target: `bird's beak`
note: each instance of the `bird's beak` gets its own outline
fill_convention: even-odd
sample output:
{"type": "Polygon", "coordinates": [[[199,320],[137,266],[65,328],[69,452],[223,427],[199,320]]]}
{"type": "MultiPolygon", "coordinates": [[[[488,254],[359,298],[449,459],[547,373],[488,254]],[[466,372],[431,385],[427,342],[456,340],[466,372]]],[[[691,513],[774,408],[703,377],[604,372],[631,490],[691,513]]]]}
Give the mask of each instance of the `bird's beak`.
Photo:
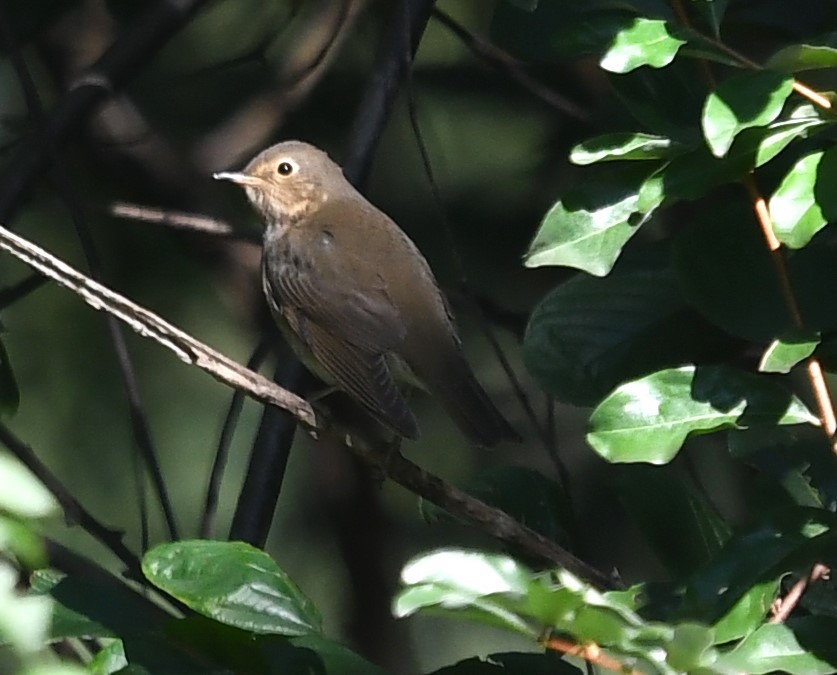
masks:
{"type": "Polygon", "coordinates": [[[260,178],[245,173],[237,172],[219,172],[213,174],[213,178],[217,180],[228,180],[242,186],[260,186],[264,182],[260,178]]]}

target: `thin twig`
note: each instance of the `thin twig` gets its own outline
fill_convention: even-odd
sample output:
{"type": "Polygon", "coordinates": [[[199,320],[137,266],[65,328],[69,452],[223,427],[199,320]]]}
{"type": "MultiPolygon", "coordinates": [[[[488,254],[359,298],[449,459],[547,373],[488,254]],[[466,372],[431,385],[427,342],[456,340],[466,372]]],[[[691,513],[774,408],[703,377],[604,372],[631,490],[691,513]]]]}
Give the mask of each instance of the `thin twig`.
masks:
{"type": "Polygon", "coordinates": [[[423,469],[401,455],[384,448],[356,444],[350,446],[353,452],[366,461],[378,467],[395,482],[443,509],[459,520],[471,524],[517,550],[523,550],[542,560],[564,568],[575,574],[604,588],[614,588],[619,584],[608,576],[597,570],[537,532],[519,523],[506,513],[475,498],[423,469]]]}
{"type": "MultiPolygon", "coordinates": [[[[766,243],[779,281],[784,301],[795,328],[804,328],[804,321],[791,282],[786,257],[775,234],[771,218],[764,197],[760,194],[753,174],[751,173],[744,177],[743,182],[749,196],[766,243]]],[[[811,357],[806,360],[806,369],[808,380],[814,395],[823,429],[832,443],[832,450],[837,454],[837,440],[834,435],[837,430],[837,419],[827,383],[819,360],[815,357],[811,357]]]]}
{"type": "Polygon", "coordinates": [[[434,7],[432,14],[434,18],[458,37],[471,52],[505,74],[524,89],[546,103],[551,107],[581,122],[589,123],[589,113],[580,106],[562,94],[548,87],[528,74],[520,61],[501,49],[471,32],[438,7],[434,7]]]}
{"type": "Polygon", "coordinates": [[[31,447],[18,438],[4,425],[0,423],[0,440],[47,488],[56,498],[69,522],[77,524],[113,553],[125,566],[129,577],[144,583],[144,577],[142,573],[139,558],[124,544],[122,532],[104,525],[82,506],[58,478],[37,456],[31,447]]]}
{"type": "Polygon", "coordinates": [[[568,474],[557,452],[553,452],[554,445],[550,440],[517,376],[503,350],[493,330],[471,292],[466,270],[444,209],[444,204],[438,184],[435,179],[428,150],[421,131],[411,84],[411,75],[407,76],[407,102],[409,118],[420,153],[424,170],[435,202],[439,211],[441,228],[447,242],[447,249],[454,264],[463,294],[469,300],[469,304],[476,309],[475,313],[482,332],[488,341],[529,421],[551,458],[558,465],[559,479],[568,474]]]}
{"type": "Polygon", "coordinates": [[[830,568],[820,563],[815,563],[809,573],[809,574],[797,580],[785,596],[774,603],[769,623],[784,623],[789,617],[811,584],[828,577],[830,573],[830,568]]]}
{"type": "MultiPolygon", "coordinates": [[[[233,395],[223,425],[210,474],[199,531],[199,536],[204,539],[211,538],[213,529],[221,483],[226,465],[229,449],[244,403],[244,393],[240,390],[236,390],[233,395]]],[[[271,331],[267,331],[253,352],[246,365],[248,369],[256,371],[270,352],[272,343],[275,338],[271,331]]]]}
{"type": "Polygon", "coordinates": [[[594,643],[580,644],[557,637],[550,637],[542,643],[547,649],[582,658],[590,664],[596,665],[611,671],[631,675],[642,675],[641,671],[629,668],[612,657],[604,653],[600,647],[594,643]]]}
{"type": "Polygon", "coordinates": [[[249,235],[238,232],[228,223],[222,220],[200,214],[164,209],[156,207],[118,201],[110,204],[107,209],[108,213],[114,217],[139,221],[226,238],[238,239],[252,243],[261,244],[261,238],[254,235],[249,235]]]}
{"type": "MultiPolygon", "coordinates": [[[[794,327],[802,328],[804,323],[797,299],[793,290],[786,258],[780,242],[775,234],[771,217],[765,200],[756,183],[754,171],[750,171],[742,180],[772,260],[780,286],[784,301],[794,327]]],[[[832,446],[832,451],[837,455],[837,439],[834,434],[837,430],[837,417],[821,364],[816,357],[811,357],[806,360],[806,374],[815,399],[822,428],[832,446]]],[[[689,27],[688,17],[680,0],[670,0],[675,13],[684,26],[689,27]]],[[[700,58],[699,62],[705,65],[705,79],[709,88],[714,88],[714,77],[705,60],[700,58]]]]}
{"type": "Polygon", "coordinates": [[[307,426],[316,426],[316,419],[312,408],[306,401],[291,393],[276,386],[266,378],[249,370],[167,322],[160,317],[81,273],[33,243],[0,226],[0,247],[76,294],[95,309],[102,310],[114,315],[142,336],[151,338],[172,351],[186,363],[197,366],[225,384],[246,391],[255,399],[286,409],[307,426]]]}

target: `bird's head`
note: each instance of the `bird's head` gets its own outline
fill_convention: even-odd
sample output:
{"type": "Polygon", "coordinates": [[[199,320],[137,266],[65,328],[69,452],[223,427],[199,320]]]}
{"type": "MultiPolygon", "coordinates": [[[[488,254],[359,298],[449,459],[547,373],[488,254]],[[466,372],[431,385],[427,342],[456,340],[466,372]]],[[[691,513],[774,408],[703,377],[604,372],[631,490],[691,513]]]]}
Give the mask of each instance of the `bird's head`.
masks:
{"type": "Polygon", "coordinates": [[[353,190],[337,164],[331,160],[325,152],[309,144],[298,141],[286,141],[268,148],[252,159],[241,172],[220,172],[213,175],[218,180],[229,180],[244,187],[250,201],[263,216],[268,224],[286,226],[310,214],[330,199],[353,190]]]}

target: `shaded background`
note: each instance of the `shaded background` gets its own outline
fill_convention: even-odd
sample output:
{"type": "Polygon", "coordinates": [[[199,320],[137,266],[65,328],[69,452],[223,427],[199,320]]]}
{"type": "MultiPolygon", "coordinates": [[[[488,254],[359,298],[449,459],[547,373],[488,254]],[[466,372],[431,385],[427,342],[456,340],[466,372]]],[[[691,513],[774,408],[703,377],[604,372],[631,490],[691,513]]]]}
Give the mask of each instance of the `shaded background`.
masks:
{"type": "MultiPolygon", "coordinates": [[[[260,223],[237,188],[210,180],[212,171],[240,166],[259,150],[276,141],[297,138],[320,145],[340,162],[365,85],[375,75],[376,57],[400,23],[398,3],[355,0],[218,0],[207,4],[61,152],[60,176],[40,182],[15,215],[14,228],[83,271],[87,265],[59,185],[82,212],[99,252],[104,282],[240,362],[246,362],[268,322],[258,277],[259,249],[248,238],[259,237],[260,223]],[[117,201],[202,214],[232,223],[240,239],[215,237],[112,215],[117,201]]],[[[500,408],[526,437],[526,443],[489,452],[472,450],[436,404],[420,394],[414,400],[424,435],[403,452],[424,467],[460,485],[492,467],[531,467],[554,479],[556,472],[488,342],[477,305],[481,306],[541,420],[552,402],[532,384],[521,363],[520,340],[530,310],[545,293],[572,273],[564,270],[525,270],[519,262],[544,213],[574,176],[564,158],[572,144],[595,130],[619,127],[614,97],[591,63],[530,68],[523,87],[520,65],[503,56],[514,77],[471,50],[437,18],[431,18],[413,68],[379,140],[366,193],[407,231],[422,249],[452,300],[470,360],[500,408]],[[409,115],[411,99],[442,201],[435,200],[409,115]]],[[[422,618],[394,622],[388,612],[399,569],[413,554],[446,544],[497,547],[493,542],[420,507],[414,496],[367,473],[341,448],[312,442],[300,434],[295,442],[266,549],[325,613],[327,633],[395,672],[426,671],[468,656],[532,646],[502,632],[422,618]]],[[[104,319],[68,292],[48,284],[3,310],[4,340],[20,389],[22,403],[10,426],[43,458],[86,507],[110,525],[124,529],[132,549],[140,548],[139,490],[150,499],[150,542],[166,540],[166,531],[147,479],[137,488],[138,460],[122,379],[104,319]]],[[[152,342],[130,333],[126,338],[138,373],[147,417],[183,538],[196,537],[211,463],[232,392],[152,342]]],[[[147,7],[147,2],[17,0],[3,7],[7,56],[14,48],[24,57],[45,108],[147,7]]],[[[617,567],[625,581],[662,576],[662,571],[610,493],[617,469],[606,468],[583,443],[586,410],[556,406],[557,445],[570,470],[576,522],[583,523],[578,554],[602,570],[617,567]]],[[[235,432],[214,534],[226,538],[262,409],[248,400],[235,432]]],[[[20,139],[39,130],[8,58],[0,65],[1,142],[7,169],[20,139]]],[[[710,441],[692,454],[690,471],[703,475],[731,521],[745,519],[736,472],[725,452],[710,441]]],[[[438,7],[475,34],[489,36],[495,2],[438,2],[438,7]]],[[[77,529],[56,526],[52,535],[106,564],[111,557],[77,529]]],[[[4,256],[0,285],[12,285],[30,273],[22,265],[4,256]]]]}

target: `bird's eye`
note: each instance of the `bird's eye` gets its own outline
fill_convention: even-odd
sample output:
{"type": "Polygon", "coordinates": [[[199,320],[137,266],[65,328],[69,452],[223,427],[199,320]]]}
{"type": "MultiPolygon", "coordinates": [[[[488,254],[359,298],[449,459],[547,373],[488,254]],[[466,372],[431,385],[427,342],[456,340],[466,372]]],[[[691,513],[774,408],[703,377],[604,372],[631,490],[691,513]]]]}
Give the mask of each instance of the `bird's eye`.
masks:
{"type": "Polygon", "coordinates": [[[297,166],[293,163],[289,161],[283,161],[278,164],[277,171],[279,175],[284,176],[289,176],[297,170],[297,166]]]}

